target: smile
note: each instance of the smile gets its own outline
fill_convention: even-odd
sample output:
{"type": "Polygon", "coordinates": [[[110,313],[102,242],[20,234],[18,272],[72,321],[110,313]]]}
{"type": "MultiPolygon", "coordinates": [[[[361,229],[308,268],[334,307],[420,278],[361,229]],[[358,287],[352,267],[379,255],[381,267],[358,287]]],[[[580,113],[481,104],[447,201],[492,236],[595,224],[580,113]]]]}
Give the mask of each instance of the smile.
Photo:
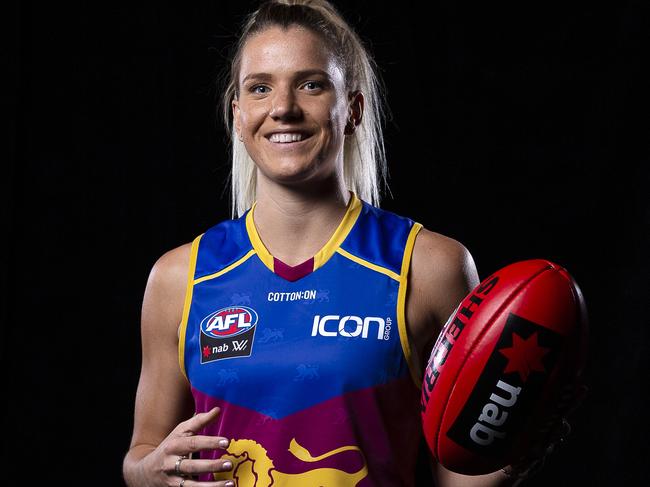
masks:
{"type": "Polygon", "coordinates": [[[302,133],[295,133],[274,133],[269,137],[269,141],[275,143],[279,143],[283,144],[295,142],[299,142],[309,137],[302,133]]]}

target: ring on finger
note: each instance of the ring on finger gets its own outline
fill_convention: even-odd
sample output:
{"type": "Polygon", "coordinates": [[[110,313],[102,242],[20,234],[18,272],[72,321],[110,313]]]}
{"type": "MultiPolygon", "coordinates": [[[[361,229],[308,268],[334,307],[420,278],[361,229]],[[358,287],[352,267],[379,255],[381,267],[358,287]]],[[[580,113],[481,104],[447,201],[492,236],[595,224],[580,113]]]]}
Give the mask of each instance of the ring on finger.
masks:
{"type": "Polygon", "coordinates": [[[182,478],[180,482],[179,487],[184,487],[185,481],[187,479],[183,478],[182,478]]]}
{"type": "MultiPolygon", "coordinates": [[[[174,470],[177,475],[181,476],[185,475],[181,472],[180,468],[181,464],[182,461],[188,458],[186,455],[180,455],[176,461],[175,465],[174,470]]],[[[179,487],[183,487],[184,478],[183,480],[179,487]]]]}

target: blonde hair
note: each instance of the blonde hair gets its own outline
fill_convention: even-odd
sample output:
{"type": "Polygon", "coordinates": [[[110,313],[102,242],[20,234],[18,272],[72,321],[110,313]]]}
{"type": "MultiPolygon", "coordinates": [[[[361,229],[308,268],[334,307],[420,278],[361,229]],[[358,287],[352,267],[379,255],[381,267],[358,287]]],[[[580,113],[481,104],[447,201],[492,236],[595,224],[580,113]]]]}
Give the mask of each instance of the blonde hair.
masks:
{"type": "Polygon", "coordinates": [[[274,26],[287,28],[293,25],[304,27],[319,35],[326,43],[343,67],[347,92],[360,91],[364,96],[364,110],[361,122],[352,135],[346,136],[344,144],[344,165],[343,176],[346,187],[356,193],[358,197],[376,206],[380,204],[382,182],[386,187],[388,174],[382,128],[385,115],[382,85],[373,59],[359,37],[336,9],[327,0],[271,0],[264,3],[246,19],[240,36],[232,55],[222,102],[224,119],[232,146],[231,191],[232,218],[240,217],[256,200],[256,166],[236,134],[232,118],[231,104],[238,96],[238,79],[243,47],[250,36],[274,26]]]}

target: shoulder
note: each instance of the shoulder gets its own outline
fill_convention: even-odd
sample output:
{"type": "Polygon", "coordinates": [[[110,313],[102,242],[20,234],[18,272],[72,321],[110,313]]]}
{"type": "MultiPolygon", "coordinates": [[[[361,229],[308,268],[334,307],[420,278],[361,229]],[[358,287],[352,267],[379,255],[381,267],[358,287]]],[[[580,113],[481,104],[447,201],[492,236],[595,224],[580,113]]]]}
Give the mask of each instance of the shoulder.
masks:
{"type": "Polygon", "coordinates": [[[422,227],[415,240],[408,279],[406,309],[408,332],[414,348],[415,369],[420,371],[436,338],[447,319],[462,300],[479,282],[477,270],[471,253],[463,244],[454,239],[432,231],[422,227]]]}
{"type": "Polygon", "coordinates": [[[170,329],[174,329],[180,323],[185,297],[190,262],[191,244],[187,243],[166,252],[157,259],[151,268],[147,282],[143,305],[143,325],[150,323],[154,325],[166,322],[170,324],[170,329]]]}
{"type": "Polygon", "coordinates": [[[192,243],[187,243],[168,251],[163,254],[156,260],[151,269],[149,277],[149,283],[157,287],[168,288],[177,287],[179,279],[184,288],[186,283],[191,251],[192,243]]]}
{"type": "Polygon", "coordinates": [[[411,264],[411,272],[413,280],[416,285],[437,290],[441,285],[445,287],[456,284],[475,280],[476,274],[476,267],[470,251],[461,243],[454,239],[423,228],[418,233],[414,245],[411,264]]]}

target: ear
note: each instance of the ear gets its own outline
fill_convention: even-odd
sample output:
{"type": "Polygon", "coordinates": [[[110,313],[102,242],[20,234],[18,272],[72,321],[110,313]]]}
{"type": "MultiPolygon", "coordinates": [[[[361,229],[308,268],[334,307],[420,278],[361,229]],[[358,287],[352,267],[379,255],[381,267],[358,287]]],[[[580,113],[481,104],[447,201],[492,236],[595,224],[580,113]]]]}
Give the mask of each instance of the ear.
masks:
{"type": "Polygon", "coordinates": [[[363,94],[359,91],[354,91],[349,94],[348,115],[348,119],[344,130],[345,135],[351,135],[355,132],[356,128],[361,122],[364,110],[364,103],[365,103],[363,94]]]}
{"type": "Polygon", "coordinates": [[[238,101],[235,97],[232,101],[231,105],[233,117],[233,124],[236,135],[240,139],[238,140],[243,140],[241,129],[241,115],[238,101]]]}

